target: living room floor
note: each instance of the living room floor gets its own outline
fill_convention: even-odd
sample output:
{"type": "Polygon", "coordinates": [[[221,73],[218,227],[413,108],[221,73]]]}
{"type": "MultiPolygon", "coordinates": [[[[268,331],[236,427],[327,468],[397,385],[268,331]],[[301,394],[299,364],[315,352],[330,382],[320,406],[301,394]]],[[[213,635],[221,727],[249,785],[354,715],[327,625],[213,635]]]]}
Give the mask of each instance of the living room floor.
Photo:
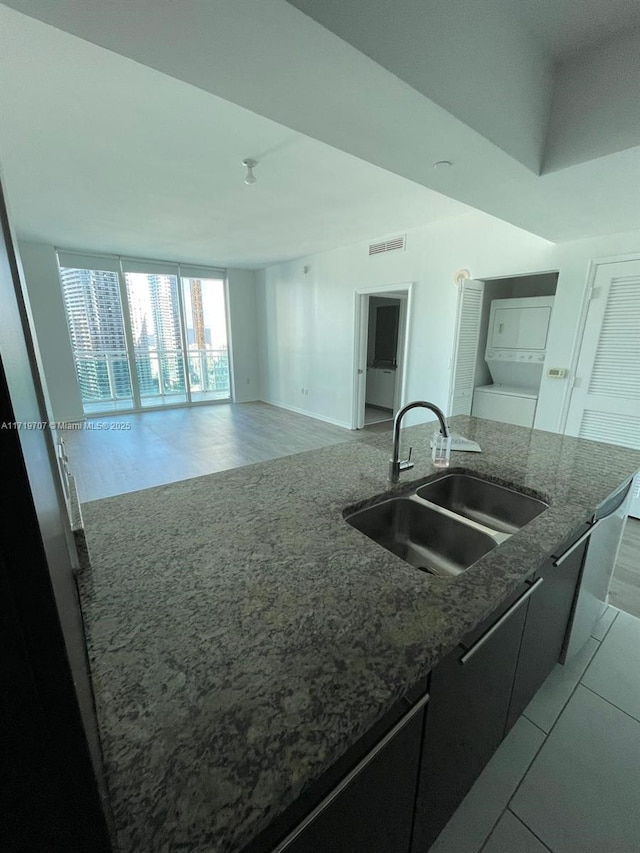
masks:
{"type": "MultiPolygon", "coordinates": [[[[261,402],[222,404],[89,418],[80,430],[70,429],[61,432],[81,503],[239,467],[333,444],[362,439],[361,431],[353,431],[261,402]]],[[[391,428],[381,424],[377,428],[391,428]]]]}

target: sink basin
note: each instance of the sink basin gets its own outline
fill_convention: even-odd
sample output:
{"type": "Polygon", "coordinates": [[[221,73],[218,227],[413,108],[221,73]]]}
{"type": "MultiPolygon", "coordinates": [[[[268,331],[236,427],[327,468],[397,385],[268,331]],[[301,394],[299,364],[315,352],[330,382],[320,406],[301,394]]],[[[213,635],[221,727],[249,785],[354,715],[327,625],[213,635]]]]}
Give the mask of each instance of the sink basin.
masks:
{"type": "Polygon", "coordinates": [[[434,575],[445,576],[455,576],[463,572],[498,544],[490,535],[408,497],[396,497],[357,511],[347,516],[346,521],[371,539],[414,566],[434,575]]]}
{"type": "Polygon", "coordinates": [[[467,474],[453,474],[448,474],[417,489],[416,494],[423,499],[494,530],[509,534],[515,533],[545,510],[549,506],[540,500],[510,489],[467,474]]]}

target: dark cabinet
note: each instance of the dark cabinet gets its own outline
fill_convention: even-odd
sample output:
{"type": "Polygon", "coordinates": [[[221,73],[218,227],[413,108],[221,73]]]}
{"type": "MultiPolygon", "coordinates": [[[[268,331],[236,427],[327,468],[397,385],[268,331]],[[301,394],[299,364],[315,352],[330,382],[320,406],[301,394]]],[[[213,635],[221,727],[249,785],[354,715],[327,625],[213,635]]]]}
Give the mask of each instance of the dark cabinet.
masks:
{"type": "Polygon", "coordinates": [[[538,590],[530,597],[507,723],[507,731],[515,723],[560,658],[587,546],[586,541],[555,565],[553,557],[545,562],[535,577],[543,579],[538,590]]]}
{"type": "Polygon", "coordinates": [[[416,853],[425,853],[443,828],[503,739],[507,720],[512,689],[529,598],[535,591],[531,585],[523,585],[508,601],[436,666],[431,675],[430,690],[431,697],[426,717],[422,764],[419,779],[412,850],[416,853]]]}
{"type": "Polygon", "coordinates": [[[356,753],[346,755],[322,790],[301,798],[277,826],[245,849],[244,853],[327,853],[425,853],[443,829],[512,726],[561,657],[588,543],[580,538],[573,543],[564,543],[558,550],[560,558],[550,558],[495,611],[439,663],[430,674],[428,705],[423,684],[412,691],[412,709],[396,708],[366,738],[366,746],[355,746],[356,753]]]}
{"type": "Polygon", "coordinates": [[[413,853],[424,853],[436,839],[507,733],[560,659],[587,545],[585,541],[576,548],[568,547],[561,559],[550,558],[518,592],[433,670],[430,683],[431,700],[427,714],[414,829],[413,853]]]}
{"type": "Polygon", "coordinates": [[[358,850],[372,853],[409,853],[423,723],[424,709],[421,708],[408,719],[401,721],[383,744],[348,776],[325,800],[317,810],[317,814],[296,837],[275,849],[284,853],[353,853],[358,850]]]}

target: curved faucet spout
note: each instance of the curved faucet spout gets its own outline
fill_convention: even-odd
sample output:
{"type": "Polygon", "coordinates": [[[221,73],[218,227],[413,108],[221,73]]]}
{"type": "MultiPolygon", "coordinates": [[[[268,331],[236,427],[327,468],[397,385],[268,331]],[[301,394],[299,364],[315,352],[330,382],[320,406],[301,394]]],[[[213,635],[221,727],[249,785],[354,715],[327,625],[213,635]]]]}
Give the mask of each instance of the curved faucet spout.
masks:
{"type": "Polygon", "coordinates": [[[410,460],[411,452],[410,450],[408,460],[399,461],[399,454],[401,423],[404,416],[407,412],[414,408],[420,407],[428,409],[436,415],[440,424],[440,432],[446,438],[450,434],[446,422],[445,417],[441,409],[434,404],[427,401],[414,401],[407,404],[399,410],[394,419],[393,438],[393,449],[392,458],[389,464],[389,474],[388,478],[390,482],[397,483],[399,479],[399,475],[402,470],[406,470],[414,466],[410,460]]]}

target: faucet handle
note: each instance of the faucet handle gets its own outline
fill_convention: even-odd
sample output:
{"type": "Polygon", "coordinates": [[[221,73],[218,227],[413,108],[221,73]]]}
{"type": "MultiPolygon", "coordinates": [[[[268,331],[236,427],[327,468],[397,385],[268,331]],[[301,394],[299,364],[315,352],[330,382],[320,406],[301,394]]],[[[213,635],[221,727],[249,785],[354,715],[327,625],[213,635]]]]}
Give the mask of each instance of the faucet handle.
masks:
{"type": "Polygon", "coordinates": [[[400,462],[400,470],[407,470],[415,466],[411,461],[412,447],[410,447],[407,459],[400,462]]]}

